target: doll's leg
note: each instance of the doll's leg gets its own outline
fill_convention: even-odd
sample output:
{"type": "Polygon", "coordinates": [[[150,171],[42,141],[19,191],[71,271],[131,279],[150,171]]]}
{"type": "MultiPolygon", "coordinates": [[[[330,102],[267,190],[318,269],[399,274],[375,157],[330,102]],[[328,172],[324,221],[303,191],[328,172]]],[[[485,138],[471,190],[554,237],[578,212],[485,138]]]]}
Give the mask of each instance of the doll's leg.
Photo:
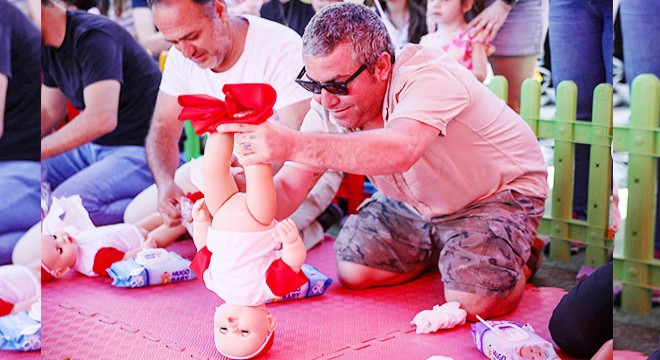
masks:
{"type": "Polygon", "coordinates": [[[157,247],[161,248],[165,248],[172,244],[172,243],[187,232],[186,228],[181,225],[170,227],[163,224],[152,231],[148,233],[147,237],[155,240],[157,247]]]}
{"type": "Polygon", "coordinates": [[[237,186],[230,172],[230,160],[233,148],[234,140],[234,133],[209,133],[205,148],[205,155],[203,171],[204,185],[204,196],[207,208],[211,215],[216,214],[218,210],[225,202],[230,197],[238,191],[237,186]]]}
{"type": "Polygon", "coordinates": [[[169,227],[164,224],[162,219],[158,213],[153,213],[138,221],[135,225],[144,229],[147,231],[147,237],[155,240],[157,247],[164,248],[172,244],[177,239],[185,233],[186,229],[180,225],[172,227],[169,227]]]}
{"type": "Polygon", "coordinates": [[[272,168],[270,164],[259,164],[257,165],[251,165],[244,168],[246,180],[246,190],[247,206],[250,213],[255,220],[262,224],[267,225],[271,223],[275,217],[276,205],[276,198],[274,186],[272,168]]]}
{"type": "Polygon", "coordinates": [[[162,225],[163,225],[163,221],[158,213],[152,213],[141,219],[134,224],[148,232],[150,232],[162,225]]]}

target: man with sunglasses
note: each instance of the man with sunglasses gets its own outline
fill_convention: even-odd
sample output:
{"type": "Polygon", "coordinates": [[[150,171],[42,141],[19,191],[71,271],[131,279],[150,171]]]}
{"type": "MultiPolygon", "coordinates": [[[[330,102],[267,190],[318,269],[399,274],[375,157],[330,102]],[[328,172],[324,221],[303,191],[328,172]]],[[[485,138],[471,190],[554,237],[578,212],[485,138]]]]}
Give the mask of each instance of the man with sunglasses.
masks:
{"type": "Polygon", "coordinates": [[[348,218],[335,243],[338,263],[338,277],[344,286],[357,289],[402,283],[413,279],[428,267],[437,265],[441,273],[446,301],[459,301],[473,322],[477,314],[487,318],[507,314],[518,305],[527,278],[535,268],[530,254],[548,190],[546,167],[534,134],[522,119],[448,55],[436,49],[410,45],[396,55],[385,28],[376,15],[364,6],[346,2],[326,7],[312,19],[303,38],[304,67],[296,81],[313,95],[313,101],[300,132],[292,131],[269,120],[259,125],[229,124],[218,126],[219,132],[238,132],[240,160],[246,164],[290,160],[276,176],[278,218],[285,218],[302,199],[325,168],[367,175],[379,191],[359,207],[360,214],[348,218]]]}
{"type": "MultiPolygon", "coordinates": [[[[287,27],[253,16],[233,16],[229,14],[225,2],[221,0],[149,0],[155,23],[166,40],[174,44],[168,54],[151,126],[146,141],[148,162],[158,188],[152,187],[141,194],[130,204],[125,215],[126,222],[134,222],[157,210],[168,226],[178,226],[181,222],[181,211],[179,201],[185,192],[199,192],[189,179],[194,163],[184,165],[177,170],[180,163],[178,143],[184,125],[176,119],[182,108],[177,101],[178,95],[193,94],[204,94],[223,99],[221,88],[228,83],[268,83],[274,87],[277,93],[277,100],[274,108],[282,124],[297,130],[309,108],[310,95],[294,83],[293,78],[302,64],[300,56],[301,42],[300,36],[287,27]]],[[[342,177],[336,171],[328,171],[296,213],[292,217],[301,231],[305,243],[308,248],[323,240],[324,230],[316,218],[329,206],[337,191],[342,177]]]]}

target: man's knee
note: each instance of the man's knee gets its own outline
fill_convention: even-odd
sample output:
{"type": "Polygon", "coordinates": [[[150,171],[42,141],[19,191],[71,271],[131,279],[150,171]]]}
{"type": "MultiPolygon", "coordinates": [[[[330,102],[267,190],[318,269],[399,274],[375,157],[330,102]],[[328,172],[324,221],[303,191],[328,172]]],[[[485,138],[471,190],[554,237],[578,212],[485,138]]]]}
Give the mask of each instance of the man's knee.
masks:
{"type": "Polygon", "coordinates": [[[521,298],[524,291],[525,283],[524,277],[521,276],[511,293],[507,296],[502,298],[497,298],[487,297],[468,292],[445,289],[444,293],[446,302],[455,301],[460,303],[462,308],[467,311],[467,321],[478,321],[477,315],[484,319],[502,316],[511,312],[516,308],[521,298]]]}
{"type": "Polygon", "coordinates": [[[426,264],[420,264],[407,273],[397,273],[379,269],[373,268],[358,264],[344,261],[338,261],[338,278],[342,285],[351,289],[364,289],[372,287],[394,285],[403,283],[411,280],[416,277],[426,269],[426,264]]]}
{"type": "Polygon", "coordinates": [[[374,269],[361,265],[344,261],[338,261],[338,279],[343,286],[352,289],[364,289],[373,286],[369,280],[371,277],[371,273],[374,269]]]}

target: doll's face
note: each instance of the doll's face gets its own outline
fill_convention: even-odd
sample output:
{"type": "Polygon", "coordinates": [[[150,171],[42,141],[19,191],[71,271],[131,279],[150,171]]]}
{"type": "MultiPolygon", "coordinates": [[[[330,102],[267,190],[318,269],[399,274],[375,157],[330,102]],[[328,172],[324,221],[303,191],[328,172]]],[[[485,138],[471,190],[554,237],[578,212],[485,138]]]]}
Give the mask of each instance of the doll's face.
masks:
{"type": "Polygon", "coordinates": [[[529,346],[522,346],[519,351],[520,357],[523,359],[533,359],[538,360],[545,359],[545,355],[543,351],[540,346],[536,345],[532,346],[531,345],[529,346]]]}
{"type": "Polygon", "coordinates": [[[238,358],[248,356],[257,352],[268,339],[268,337],[276,327],[276,320],[264,306],[258,307],[241,306],[225,303],[217,308],[214,317],[214,336],[217,349],[224,355],[238,358]]]}
{"type": "Polygon", "coordinates": [[[52,234],[43,234],[41,237],[41,259],[43,263],[54,272],[54,276],[58,277],[62,276],[71,268],[75,265],[78,253],[78,246],[74,239],[66,232],[57,232],[52,234]]]}

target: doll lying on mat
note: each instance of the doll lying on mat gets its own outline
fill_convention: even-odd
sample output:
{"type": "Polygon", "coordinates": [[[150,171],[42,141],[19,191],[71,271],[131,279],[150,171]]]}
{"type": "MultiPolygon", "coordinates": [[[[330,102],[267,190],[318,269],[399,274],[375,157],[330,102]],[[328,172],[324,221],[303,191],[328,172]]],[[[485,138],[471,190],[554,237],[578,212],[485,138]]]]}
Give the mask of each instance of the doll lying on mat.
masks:
{"type": "Polygon", "coordinates": [[[0,269],[0,350],[10,350],[29,351],[41,349],[40,286],[39,276],[37,271],[21,265],[2,265],[0,269]]]}
{"type": "Polygon", "coordinates": [[[50,280],[54,278],[60,278],[72,270],[87,276],[108,276],[107,270],[114,263],[121,260],[134,257],[143,249],[169,246],[179,236],[172,233],[170,229],[163,225],[161,219],[155,214],[144,219],[136,224],[123,223],[96,227],[92,223],[87,212],[83,207],[79,195],[67,198],[55,198],[48,215],[44,219],[41,240],[41,270],[42,280],[50,280]]]}
{"type": "Polygon", "coordinates": [[[305,284],[307,280],[301,268],[306,257],[305,246],[293,221],[288,219],[278,224],[274,219],[276,201],[271,164],[245,166],[246,190],[241,193],[230,171],[230,163],[234,142],[234,134],[222,134],[212,131],[220,122],[240,122],[261,123],[272,115],[276,96],[274,89],[266,84],[239,84],[223,86],[227,103],[204,95],[179,96],[179,102],[183,107],[179,120],[190,120],[197,133],[210,131],[206,144],[201,188],[205,198],[196,202],[193,208],[193,240],[198,250],[191,267],[208,288],[226,302],[217,308],[213,318],[215,345],[221,354],[232,359],[248,359],[267,352],[272,346],[276,320],[266,307],[265,303],[276,296],[285,296],[305,284]]]}

